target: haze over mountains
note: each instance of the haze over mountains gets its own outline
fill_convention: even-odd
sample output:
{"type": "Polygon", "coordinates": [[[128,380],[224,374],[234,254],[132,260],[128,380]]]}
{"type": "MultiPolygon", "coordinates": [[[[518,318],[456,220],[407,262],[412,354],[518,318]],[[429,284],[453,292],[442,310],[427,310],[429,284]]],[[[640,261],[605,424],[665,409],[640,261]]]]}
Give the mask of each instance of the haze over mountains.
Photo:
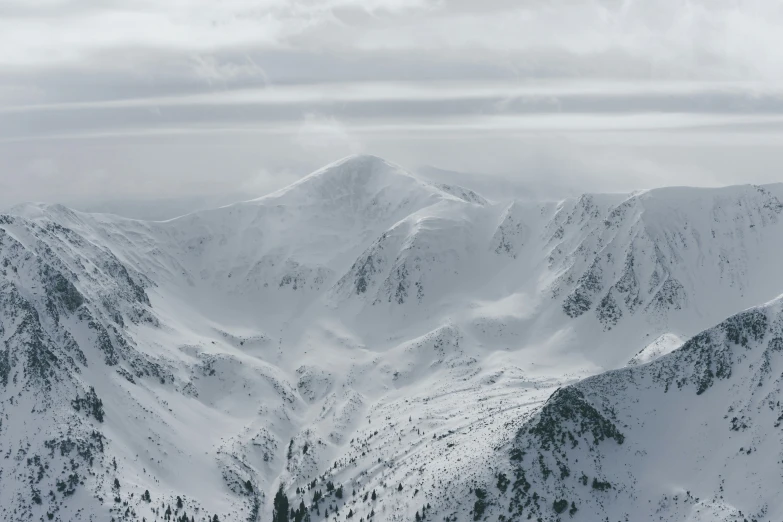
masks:
{"type": "Polygon", "coordinates": [[[297,519],[327,520],[778,520],[783,514],[777,493],[783,485],[780,392],[783,323],[778,295],[783,293],[783,184],[705,189],[673,187],[628,194],[588,194],[562,201],[492,200],[467,187],[429,182],[375,156],[353,156],[327,166],[284,189],[261,198],[157,222],[78,212],[59,205],[23,204],[0,217],[0,518],[11,520],[219,520],[272,520],[272,499],[282,484],[297,519]]]}

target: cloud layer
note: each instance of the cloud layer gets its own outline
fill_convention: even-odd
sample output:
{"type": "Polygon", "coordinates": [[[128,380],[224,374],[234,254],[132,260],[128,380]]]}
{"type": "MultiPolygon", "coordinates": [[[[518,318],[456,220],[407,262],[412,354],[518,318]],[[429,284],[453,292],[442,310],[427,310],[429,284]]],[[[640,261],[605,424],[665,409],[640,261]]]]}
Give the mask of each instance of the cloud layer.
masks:
{"type": "Polygon", "coordinates": [[[625,190],[670,183],[709,184],[777,181],[783,105],[782,3],[770,0],[534,0],[530,2],[449,0],[138,0],[130,3],[116,0],[10,0],[0,3],[0,206],[36,198],[74,203],[129,198],[254,194],[273,189],[338,156],[359,151],[372,152],[411,166],[426,164],[496,176],[553,194],[583,190],[625,190]]]}

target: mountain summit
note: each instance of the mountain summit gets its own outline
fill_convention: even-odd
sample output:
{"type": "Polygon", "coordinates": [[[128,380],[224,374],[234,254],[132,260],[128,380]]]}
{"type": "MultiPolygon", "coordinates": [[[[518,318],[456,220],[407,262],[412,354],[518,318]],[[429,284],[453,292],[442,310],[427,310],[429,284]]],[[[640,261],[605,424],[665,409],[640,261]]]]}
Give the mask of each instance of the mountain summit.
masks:
{"type": "Polygon", "coordinates": [[[77,212],[58,205],[27,204],[0,216],[0,505],[0,518],[11,520],[269,520],[275,500],[288,503],[293,519],[399,520],[577,520],[659,518],[663,520],[768,520],[780,515],[774,494],[782,485],[771,454],[777,451],[779,314],[783,275],[777,266],[783,243],[781,186],[657,189],[631,194],[588,194],[561,201],[491,201],[467,187],[429,183],[378,157],[354,155],[334,163],[271,195],[158,223],[77,212]]]}

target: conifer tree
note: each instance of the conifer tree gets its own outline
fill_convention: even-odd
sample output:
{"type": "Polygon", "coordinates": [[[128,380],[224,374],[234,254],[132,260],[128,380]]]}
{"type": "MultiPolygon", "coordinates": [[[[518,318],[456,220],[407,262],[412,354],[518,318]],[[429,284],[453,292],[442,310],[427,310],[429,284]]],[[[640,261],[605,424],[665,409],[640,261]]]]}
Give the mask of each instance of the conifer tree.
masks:
{"type": "Polygon", "coordinates": [[[283,485],[281,484],[275,497],[273,503],[273,518],[272,522],[289,522],[289,501],[283,489],[283,485]]]}

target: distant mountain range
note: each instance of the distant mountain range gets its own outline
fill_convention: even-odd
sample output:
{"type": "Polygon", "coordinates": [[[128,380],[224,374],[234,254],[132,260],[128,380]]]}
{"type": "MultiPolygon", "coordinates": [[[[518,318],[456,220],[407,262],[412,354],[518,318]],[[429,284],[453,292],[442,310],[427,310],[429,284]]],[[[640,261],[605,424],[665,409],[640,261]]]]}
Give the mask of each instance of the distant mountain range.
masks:
{"type": "Polygon", "coordinates": [[[431,182],[375,156],[353,156],[332,164],[271,195],[161,222],[78,212],[59,205],[25,204],[0,216],[0,520],[268,521],[285,499],[285,520],[430,521],[561,520],[763,521],[783,519],[781,379],[783,375],[783,270],[783,184],[712,189],[673,187],[628,194],[588,194],[558,202],[489,198],[466,187],[431,182]]]}

